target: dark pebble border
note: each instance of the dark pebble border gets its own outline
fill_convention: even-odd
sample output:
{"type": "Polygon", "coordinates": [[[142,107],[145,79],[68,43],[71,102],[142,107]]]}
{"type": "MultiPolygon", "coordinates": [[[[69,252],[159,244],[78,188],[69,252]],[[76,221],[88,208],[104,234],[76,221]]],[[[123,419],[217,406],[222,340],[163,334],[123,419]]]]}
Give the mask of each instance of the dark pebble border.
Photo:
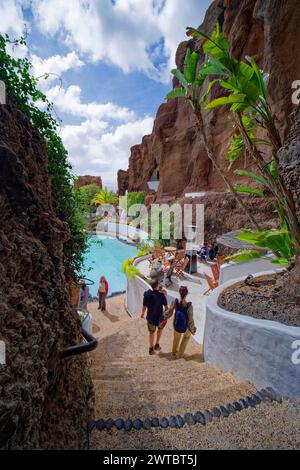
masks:
{"type": "Polygon", "coordinates": [[[262,402],[270,402],[275,401],[281,404],[283,397],[271,387],[266,388],[256,392],[256,393],[229,404],[202,411],[197,411],[195,414],[187,413],[182,416],[180,415],[159,418],[155,417],[142,420],[138,418],[124,420],[120,418],[114,420],[110,418],[106,420],[102,419],[95,421],[89,421],[87,424],[87,430],[88,436],[93,429],[101,431],[106,430],[110,430],[114,427],[118,430],[132,431],[132,429],[139,430],[143,429],[148,430],[159,427],[163,429],[169,428],[180,428],[186,425],[191,426],[197,424],[205,425],[217,418],[222,417],[226,418],[247,408],[255,408],[262,402]]]}

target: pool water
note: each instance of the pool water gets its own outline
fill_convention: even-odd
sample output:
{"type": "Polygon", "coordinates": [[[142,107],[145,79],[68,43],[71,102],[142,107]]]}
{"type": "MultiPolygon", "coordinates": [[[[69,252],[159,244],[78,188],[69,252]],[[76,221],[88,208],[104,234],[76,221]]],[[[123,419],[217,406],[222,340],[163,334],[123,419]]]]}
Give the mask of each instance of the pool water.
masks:
{"type": "Polygon", "coordinates": [[[84,277],[92,280],[96,283],[89,287],[91,296],[97,296],[98,287],[100,278],[103,274],[106,278],[109,285],[109,295],[118,292],[126,290],[126,277],[121,268],[123,262],[128,258],[134,257],[137,253],[137,249],[134,245],[129,245],[114,238],[95,236],[91,236],[91,246],[85,256],[84,267],[84,277]],[[101,245],[99,242],[101,239],[101,245]]]}

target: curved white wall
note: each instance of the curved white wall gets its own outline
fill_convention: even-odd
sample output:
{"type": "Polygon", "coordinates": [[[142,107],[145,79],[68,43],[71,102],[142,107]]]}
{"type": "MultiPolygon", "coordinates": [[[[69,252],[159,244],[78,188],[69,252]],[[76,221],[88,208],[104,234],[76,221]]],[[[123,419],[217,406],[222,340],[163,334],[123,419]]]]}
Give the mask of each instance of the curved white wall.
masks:
{"type": "Polygon", "coordinates": [[[148,236],[147,232],[135,228],[135,227],[125,224],[118,224],[114,222],[109,222],[106,224],[99,222],[97,229],[97,231],[99,227],[99,233],[103,234],[107,234],[107,236],[117,236],[124,239],[129,240],[133,240],[137,235],[140,241],[144,241],[148,240],[148,236]]]}
{"type": "MultiPolygon", "coordinates": [[[[125,305],[128,313],[132,316],[138,316],[142,313],[143,296],[145,291],[151,289],[150,285],[140,277],[136,276],[134,280],[130,280],[127,276],[127,285],[125,305]]],[[[141,257],[135,259],[133,264],[136,265],[141,261],[145,259],[149,258],[149,255],[141,257]]]]}
{"type": "Polygon", "coordinates": [[[271,386],[284,396],[300,398],[300,364],[294,364],[291,357],[296,356],[293,347],[293,343],[300,340],[300,327],[286,326],[277,322],[262,320],[229,312],[220,308],[217,304],[218,297],[225,288],[238,281],[234,279],[217,288],[207,299],[205,332],[204,333],[204,358],[206,362],[225,372],[229,371],[240,380],[248,379],[258,388],[271,386]]]}
{"type": "Polygon", "coordinates": [[[267,256],[261,258],[255,259],[247,262],[241,263],[230,262],[222,265],[220,269],[220,285],[225,283],[232,279],[240,278],[243,276],[245,277],[249,274],[255,274],[259,275],[260,272],[271,271],[276,272],[280,272],[283,268],[271,262],[273,256],[267,256]]]}

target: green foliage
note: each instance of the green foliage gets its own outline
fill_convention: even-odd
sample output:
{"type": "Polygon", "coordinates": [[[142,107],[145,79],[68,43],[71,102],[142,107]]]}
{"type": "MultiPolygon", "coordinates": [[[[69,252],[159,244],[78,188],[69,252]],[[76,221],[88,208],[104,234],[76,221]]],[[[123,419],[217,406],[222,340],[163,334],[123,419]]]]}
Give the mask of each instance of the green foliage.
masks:
{"type": "Polygon", "coordinates": [[[260,252],[256,250],[252,249],[242,249],[232,255],[229,256],[225,258],[226,262],[228,260],[232,260],[239,263],[242,262],[246,262],[251,261],[251,260],[260,258],[262,256],[260,252]]]}
{"type": "Polygon", "coordinates": [[[239,193],[244,193],[259,197],[263,197],[264,195],[263,191],[262,191],[259,189],[246,186],[239,185],[235,185],[237,186],[234,186],[235,191],[239,193]]]}
{"type": "Polygon", "coordinates": [[[101,191],[99,187],[95,184],[90,184],[81,187],[78,189],[79,193],[79,197],[81,197],[82,202],[87,209],[89,209],[93,204],[92,202],[97,196],[100,192],[101,191]]]}
{"type": "Polygon", "coordinates": [[[267,165],[267,169],[273,178],[277,181],[279,177],[279,172],[277,164],[274,159],[273,161],[271,162],[267,165]]]}
{"type": "Polygon", "coordinates": [[[295,254],[295,250],[292,243],[291,234],[286,224],[279,229],[275,229],[262,231],[253,232],[248,230],[244,230],[241,234],[236,235],[235,237],[243,241],[254,245],[258,247],[266,248],[270,250],[278,256],[273,262],[281,265],[282,266],[288,266],[288,265],[295,254]]]}
{"type": "MultiPolygon", "coordinates": [[[[222,33],[218,22],[210,38],[202,32],[190,27],[187,28],[187,34],[201,40],[203,51],[208,56],[201,68],[196,79],[199,85],[203,84],[205,79],[209,76],[214,76],[214,83],[218,81],[220,85],[229,95],[218,98],[207,104],[206,109],[209,109],[224,105],[230,105],[232,111],[237,112],[245,112],[245,111],[258,113],[264,119],[268,119],[269,115],[267,100],[267,95],[266,86],[267,76],[260,71],[254,59],[250,57],[246,57],[247,62],[237,60],[230,55],[228,40],[222,33]]],[[[205,102],[212,85],[209,83],[209,88],[205,94],[205,102]]],[[[180,76],[176,75],[180,82],[186,88],[180,76]]]]}
{"type": "Polygon", "coordinates": [[[105,187],[104,189],[100,190],[98,194],[93,198],[91,202],[93,205],[110,204],[115,205],[118,201],[118,196],[112,191],[105,187]]]}
{"type": "Polygon", "coordinates": [[[186,96],[186,92],[183,88],[175,87],[172,91],[167,94],[167,99],[170,100],[178,97],[182,97],[186,96]]]}
{"type": "Polygon", "coordinates": [[[8,36],[0,35],[0,79],[5,83],[7,92],[10,96],[14,98],[20,110],[29,117],[32,123],[38,130],[45,142],[48,159],[48,169],[52,184],[52,192],[53,206],[57,216],[68,224],[71,235],[70,239],[64,246],[65,262],[72,271],[79,273],[83,264],[84,252],[87,248],[87,237],[82,210],[82,201],[78,192],[73,189],[74,177],[68,158],[68,154],[58,133],[59,124],[53,116],[53,105],[38,88],[38,80],[30,74],[31,64],[28,58],[16,59],[9,54],[6,49],[7,44],[11,43],[15,46],[27,44],[24,39],[10,41],[8,36]]]}
{"type": "Polygon", "coordinates": [[[145,252],[143,253],[148,254],[152,251],[153,247],[152,244],[147,243],[149,242],[144,241],[142,242],[138,245],[138,248],[139,252],[145,252]]]}
{"type": "Polygon", "coordinates": [[[138,253],[134,258],[129,258],[125,260],[122,264],[122,272],[132,281],[134,280],[136,276],[138,276],[143,277],[139,270],[133,265],[135,259],[140,256],[144,256],[143,255],[138,253]]]}
{"type": "Polygon", "coordinates": [[[264,177],[253,173],[246,170],[238,170],[238,169],[234,171],[234,173],[241,176],[245,176],[249,178],[253,179],[261,184],[266,187],[268,187],[268,182],[264,177]]]}
{"type": "Polygon", "coordinates": [[[195,52],[191,52],[188,48],[185,58],[184,63],[184,77],[187,83],[193,83],[196,78],[196,74],[197,66],[200,54],[195,52]]]}
{"type": "Polygon", "coordinates": [[[264,197],[264,188],[268,188],[276,201],[280,222],[284,229],[280,230],[281,242],[286,243],[286,253],[281,256],[272,231],[265,233],[265,243],[269,243],[266,247],[278,254],[278,262],[291,259],[291,254],[300,250],[300,228],[295,205],[293,203],[293,198],[280,175],[276,159],[276,155],[281,143],[268,101],[267,90],[268,75],[262,72],[252,57],[246,57],[245,61],[236,59],[230,54],[228,41],[221,31],[218,22],[210,37],[204,33],[192,27],[187,27],[187,35],[192,36],[203,51],[206,60],[200,62],[200,53],[191,60],[190,50],[186,53],[185,68],[188,72],[184,74],[178,71],[172,70],[173,75],[178,79],[181,86],[174,91],[168,94],[167,98],[171,100],[175,96],[185,96],[192,106],[198,119],[201,129],[203,129],[203,119],[200,106],[208,101],[213,85],[218,83],[224,91],[224,95],[206,104],[205,109],[211,109],[222,106],[228,106],[234,114],[237,130],[231,139],[227,156],[231,167],[247,149],[248,156],[252,158],[251,164],[255,164],[260,174],[249,172],[245,170],[236,170],[236,174],[247,177],[262,185],[263,189],[241,185],[233,186],[216,162],[212,152],[208,150],[208,154],[230,189],[234,194],[241,193],[264,197]],[[274,158],[270,163],[258,146],[270,146],[274,158]],[[255,132],[258,126],[268,133],[268,140],[256,138],[255,132]],[[203,91],[204,82],[207,83],[207,89],[203,91]]]}
{"type": "Polygon", "coordinates": [[[133,264],[134,260],[134,258],[129,258],[125,260],[122,264],[122,268],[121,268],[123,273],[126,273],[129,266],[133,264]]]}
{"type": "Polygon", "coordinates": [[[145,200],[146,193],[142,191],[137,191],[139,192],[129,192],[126,196],[122,197],[121,202],[121,206],[123,207],[127,207],[127,210],[129,210],[132,205],[136,205],[140,204],[140,205],[144,204],[145,200]]]}
{"type": "Polygon", "coordinates": [[[133,281],[134,280],[136,276],[140,276],[141,273],[140,272],[135,266],[131,265],[129,265],[126,271],[126,274],[129,279],[129,280],[133,281]]]}

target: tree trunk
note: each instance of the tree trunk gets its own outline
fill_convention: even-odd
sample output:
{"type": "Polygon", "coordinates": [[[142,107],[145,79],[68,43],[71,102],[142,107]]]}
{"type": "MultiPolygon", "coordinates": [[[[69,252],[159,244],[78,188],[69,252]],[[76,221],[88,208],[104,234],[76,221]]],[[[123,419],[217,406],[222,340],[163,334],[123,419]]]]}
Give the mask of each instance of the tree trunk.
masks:
{"type": "Polygon", "coordinates": [[[235,190],[234,187],[229,179],[222,170],[219,166],[213,152],[210,148],[208,144],[206,133],[205,134],[203,119],[201,109],[197,109],[193,108],[198,121],[198,125],[207,154],[213,165],[220,175],[244,213],[246,214],[253,227],[258,231],[262,230],[259,225],[255,219],[251,214],[248,209],[241,197],[235,190]]]}
{"type": "MultiPolygon", "coordinates": [[[[280,167],[280,172],[288,188],[292,193],[296,208],[298,220],[300,223],[300,105],[292,115],[293,125],[284,147],[278,152],[280,167]]],[[[284,277],[279,295],[280,298],[296,303],[300,304],[300,255],[298,254],[295,261],[287,273],[284,277]]]]}

